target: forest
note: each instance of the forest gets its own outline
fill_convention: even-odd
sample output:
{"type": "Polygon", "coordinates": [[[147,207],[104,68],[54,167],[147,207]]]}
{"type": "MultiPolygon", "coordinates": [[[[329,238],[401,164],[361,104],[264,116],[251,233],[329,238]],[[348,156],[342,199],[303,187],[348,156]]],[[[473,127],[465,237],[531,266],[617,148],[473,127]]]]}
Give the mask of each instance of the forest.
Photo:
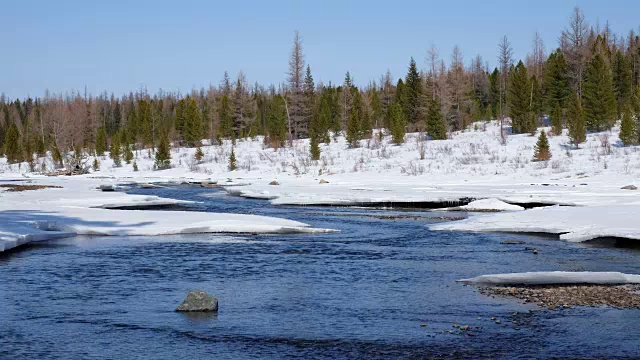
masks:
{"type": "Polygon", "coordinates": [[[455,46],[450,56],[441,56],[435,47],[429,49],[422,69],[411,56],[406,73],[396,80],[389,71],[359,87],[348,70],[341,84],[314,82],[311,62],[305,58],[301,35],[295,31],[286,80],[279,84],[251,84],[242,71],[234,79],[225,71],[218,86],[196,89],[187,94],[159,91],[152,95],[145,88],[120,96],[104,92],[98,95],[78,91],[62,94],[44,93],[44,97],[19,99],[0,98],[0,155],[6,156],[9,163],[27,163],[33,169],[38,168],[38,157],[51,156],[59,168],[83,154],[103,155],[108,151],[116,165],[133,160],[133,152],[144,150],[155,156],[158,170],[170,166],[170,147],[200,147],[204,138],[210,144],[249,137],[264,136],[265,146],[276,148],[288,146],[296,139],[307,138],[311,139],[311,156],[315,161],[321,156],[318,144],[330,142],[335,134],[344,134],[350,147],[358,147],[358,140],[373,137],[372,129],[385,129],[374,136],[391,135],[394,143],[403,143],[406,132],[421,132],[433,140],[446,139],[451,131],[462,130],[475,121],[498,119],[501,124],[503,141],[509,134],[535,133],[538,127],[550,121],[552,137],[568,129],[571,141],[576,147],[584,141],[587,132],[609,130],[618,120],[622,120],[620,137],[625,146],[640,143],[640,36],[632,29],[626,35],[613,34],[608,23],[603,26],[588,24],[581,9],[575,8],[559,38],[557,46],[548,52],[539,34],[533,34],[531,50],[525,59],[514,59],[510,40],[505,35],[497,43],[497,66],[489,69],[488,62],[479,55],[466,62],[461,49],[455,46]]]}

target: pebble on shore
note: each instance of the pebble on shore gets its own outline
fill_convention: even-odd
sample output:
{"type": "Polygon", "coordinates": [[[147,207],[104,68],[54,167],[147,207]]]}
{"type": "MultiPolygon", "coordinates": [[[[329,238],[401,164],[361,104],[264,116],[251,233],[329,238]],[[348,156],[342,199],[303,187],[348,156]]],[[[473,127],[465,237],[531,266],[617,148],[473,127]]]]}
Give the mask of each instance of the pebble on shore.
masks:
{"type": "Polygon", "coordinates": [[[620,285],[616,286],[596,285],[544,285],[540,286],[499,286],[495,287],[481,288],[480,292],[486,295],[494,295],[512,297],[522,300],[526,303],[533,303],[541,307],[545,307],[552,310],[561,308],[566,309],[576,306],[598,307],[602,306],[620,309],[640,309],[640,286],[636,285],[620,285]]]}

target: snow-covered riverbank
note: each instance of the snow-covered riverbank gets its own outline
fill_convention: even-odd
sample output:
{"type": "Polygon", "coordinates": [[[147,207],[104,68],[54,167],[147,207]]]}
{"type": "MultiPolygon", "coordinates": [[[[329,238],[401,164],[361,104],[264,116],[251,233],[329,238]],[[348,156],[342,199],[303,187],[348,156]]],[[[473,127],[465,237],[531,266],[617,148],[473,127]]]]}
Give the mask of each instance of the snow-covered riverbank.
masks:
{"type": "Polygon", "coordinates": [[[0,252],[27,243],[80,235],[123,235],[127,236],[208,233],[302,233],[325,232],[331,230],[311,228],[306,224],[290,220],[251,215],[172,211],[128,210],[112,210],[111,208],[136,206],[149,207],[183,204],[188,202],[149,196],[131,195],[119,192],[102,192],[96,188],[103,181],[86,178],[61,178],[31,179],[31,184],[57,185],[62,187],[23,191],[0,191],[0,252]]]}
{"type": "MultiPolygon", "coordinates": [[[[297,140],[292,147],[275,150],[264,146],[261,138],[239,140],[235,146],[238,170],[229,172],[227,168],[232,143],[202,147],[205,157],[199,164],[194,158],[195,149],[178,148],[172,150],[172,169],[153,172],[153,159],[146,150],[137,152],[135,161],[140,171],[133,171],[133,163],[116,168],[107,156],[99,157],[100,171],[71,179],[42,177],[28,172],[28,165],[8,165],[0,158],[0,179],[36,179],[43,184],[62,183],[88,188],[100,183],[197,182],[204,181],[222,186],[232,195],[269,200],[276,205],[336,205],[377,206],[398,205],[437,208],[456,207],[477,199],[490,199],[501,206],[498,210],[511,210],[549,205],[567,205],[572,207],[534,209],[512,213],[476,215],[465,221],[432,226],[436,230],[549,232],[576,242],[606,235],[640,239],[640,224],[631,220],[640,214],[640,191],[623,189],[626,185],[640,185],[640,147],[621,147],[618,138],[619,129],[615,127],[612,131],[588,135],[587,140],[579,149],[572,149],[566,135],[550,137],[552,160],[545,162],[532,162],[535,138],[526,134],[509,136],[506,146],[500,144],[499,130],[494,121],[486,124],[473,124],[467,131],[452,133],[450,140],[419,142],[417,134],[408,134],[406,142],[399,146],[392,145],[389,138],[362,141],[359,148],[349,149],[343,137],[321,146],[322,156],[320,161],[310,161],[307,140],[297,140]]],[[[94,194],[69,199],[66,205],[75,204],[81,207],[117,205],[120,200],[101,196],[94,202],[94,194]]],[[[23,202],[30,203],[40,201],[38,193],[23,202]]],[[[50,159],[40,159],[47,167],[51,167],[50,159]]],[[[13,205],[3,205],[3,209],[11,210],[13,205]]],[[[156,198],[144,201],[162,201],[156,198]]]]}

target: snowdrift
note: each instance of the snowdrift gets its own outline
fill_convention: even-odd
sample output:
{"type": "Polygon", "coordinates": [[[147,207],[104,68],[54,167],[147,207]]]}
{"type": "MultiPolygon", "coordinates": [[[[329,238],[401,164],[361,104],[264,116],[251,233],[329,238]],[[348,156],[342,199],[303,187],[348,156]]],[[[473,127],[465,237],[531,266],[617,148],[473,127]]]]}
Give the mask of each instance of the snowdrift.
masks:
{"type": "Polygon", "coordinates": [[[640,284],[640,275],[634,275],[617,272],[575,272],[553,271],[551,272],[532,272],[484,275],[468,279],[457,280],[458,282],[481,285],[545,285],[568,284],[591,284],[608,285],[631,284],[640,284]]]}

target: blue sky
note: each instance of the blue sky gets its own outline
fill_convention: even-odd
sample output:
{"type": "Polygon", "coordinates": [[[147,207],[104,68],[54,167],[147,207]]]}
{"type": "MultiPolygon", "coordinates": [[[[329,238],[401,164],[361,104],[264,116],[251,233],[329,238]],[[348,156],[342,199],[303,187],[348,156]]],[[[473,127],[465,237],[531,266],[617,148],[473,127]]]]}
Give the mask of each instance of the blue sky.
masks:
{"type": "Polygon", "coordinates": [[[87,89],[94,94],[105,90],[120,95],[146,86],[151,93],[161,89],[187,92],[192,89],[219,83],[226,69],[233,78],[242,69],[251,83],[257,81],[263,84],[278,83],[286,78],[288,57],[294,32],[299,30],[303,39],[303,50],[316,80],[341,82],[348,69],[358,84],[364,84],[390,70],[395,78],[404,75],[411,55],[424,68],[427,50],[433,43],[448,62],[454,44],[460,45],[467,64],[479,52],[492,66],[496,64],[497,44],[502,35],[507,35],[512,42],[516,58],[524,57],[530,49],[533,34],[536,30],[542,35],[547,49],[555,48],[560,31],[566,25],[574,5],[581,7],[590,23],[609,21],[615,33],[626,34],[640,25],[640,1],[576,1],[554,0],[520,1],[402,1],[337,1],[166,1],[129,0],[125,1],[41,1],[22,0],[0,2],[0,91],[11,97],[41,96],[45,89],[56,92],[87,89]]]}

